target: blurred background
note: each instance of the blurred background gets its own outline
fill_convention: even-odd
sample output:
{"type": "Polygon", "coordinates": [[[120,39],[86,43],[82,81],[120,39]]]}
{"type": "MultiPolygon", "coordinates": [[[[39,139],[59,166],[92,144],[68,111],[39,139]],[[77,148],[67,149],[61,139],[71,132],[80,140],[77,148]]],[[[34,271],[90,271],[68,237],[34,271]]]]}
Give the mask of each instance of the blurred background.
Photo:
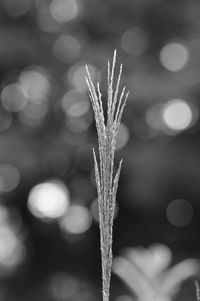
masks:
{"type": "MultiPolygon", "coordinates": [[[[0,174],[0,301],[64,301],[101,301],[101,271],[98,217],[92,153],[92,147],[97,147],[97,135],[84,77],[86,62],[89,67],[93,80],[100,81],[106,102],[106,77],[107,59],[112,57],[114,49],[117,48],[118,62],[124,64],[123,82],[130,92],[129,100],[124,112],[117,143],[116,162],[122,157],[124,161],[118,190],[113,248],[114,256],[118,256],[123,248],[141,246],[146,248],[153,243],[161,243],[169,247],[173,254],[172,265],[188,258],[200,258],[200,242],[199,238],[200,218],[200,11],[200,3],[196,0],[45,0],[0,0],[0,7],[0,174]]],[[[131,301],[134,297],[117,276],[112,276],[111,301],[131,301]]],[[[194,279],[189,279],[177,296],[177,300],[195,300],[194,279]]]]}

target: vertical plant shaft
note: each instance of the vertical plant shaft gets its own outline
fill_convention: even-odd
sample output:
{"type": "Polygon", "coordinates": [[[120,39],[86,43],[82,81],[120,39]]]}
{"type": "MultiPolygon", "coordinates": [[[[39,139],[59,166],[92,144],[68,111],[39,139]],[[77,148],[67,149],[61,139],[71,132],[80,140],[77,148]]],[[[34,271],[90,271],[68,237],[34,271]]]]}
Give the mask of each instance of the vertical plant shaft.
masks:
{"type": "Polygon", "coordinates": [[[93,150],[96,183],[97,187],[98,201],[99,212],[100,234],[101,255],[102,265],[102,271],[103,301],[109,301],[110,282],[112,262],[112,243],[113,221],[118,183],[121,169],[122,159],[120,162],[116,173],[114,176],[114,157],[116,142],[122,115],[128,97],[128,93],[125,94],[125,86],[120,93],[119,93],[122,70],[122,64],[116,79],[115,81],[116,50],[114,53],[112,64],[108,61],[108,88],[107,111],[107,119],[105,122],[105,116],[103,108],[102,99],[99,83],[97,83],[96,89],[91,78],[90,73],[86,65],[86,80],[89,90],[89,94],[93,108],[97,131],[98,138],[99,158],[99,163],[97,160],[95,151],[93,150]]]}

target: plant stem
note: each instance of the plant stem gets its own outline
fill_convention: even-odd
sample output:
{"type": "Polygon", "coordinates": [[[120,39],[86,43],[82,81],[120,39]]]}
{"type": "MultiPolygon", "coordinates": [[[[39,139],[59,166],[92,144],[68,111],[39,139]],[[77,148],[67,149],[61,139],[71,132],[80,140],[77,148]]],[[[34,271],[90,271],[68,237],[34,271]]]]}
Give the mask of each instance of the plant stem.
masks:
{"type": "Polygon", "coordinates": [[[116,52],[115,50],[111,67],[108,60],[108,89],[107,112],[107,121],[105,122],[101,93],[99,83],[97,83],[97,89],[93,84],[89,70],[86,65],[86,81],[89,89],[89,93],[94,113],[98,137],[99,157],[99,164],[97,161],[96,155],[94,149],[93,152],[94,158],[95,176],[97,188],[99,213],[100,231],[100,243],[101,247],[103,294],[103,301],[109,301],[110,284],[112,263],[112,244],[113,222],[115,208],[116,196],[121,168],[122,160],[120,161],[118,169],[114,177],[114,157],[116,141],[118,133],[122,115],[129,93],[124,94],[125,92],[125,87],[123,88],[119,97],[118,96],[122,70],[122,66],[121,64],[120,69],[115,86],[114,88],[116,57],[116,52]]]}

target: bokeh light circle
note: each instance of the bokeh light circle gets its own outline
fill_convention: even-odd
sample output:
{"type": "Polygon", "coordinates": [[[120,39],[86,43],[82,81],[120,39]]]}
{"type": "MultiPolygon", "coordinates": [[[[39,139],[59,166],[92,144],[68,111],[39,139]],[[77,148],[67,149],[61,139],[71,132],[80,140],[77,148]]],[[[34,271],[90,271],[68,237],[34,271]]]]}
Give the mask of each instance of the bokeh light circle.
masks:
{"type": "Polygon", "coordinates": [[[61,216],[65,213],[68,208],[70,202],[68,189],[67,188],[64,184],[59,181],[48,181],[50,182],[45,182],[34,186],[30,192],[28,200],[28,207],[32,214],[37,217],[40,218],[55,219],[61,216]]]}
{"type": "Polygon", "coordinates": [[[193,218],[193,209],[190,203],[187,201],[183,199],[175,199],[177,200],[173,200],[168,206],[166,212],[167,218],[171,224],[178,227],[182,227],[187,225],[190,224],[193,218]]]}
{"type": "Polygon", "coordinates": [[[0,192],[10,192],[15,189],[18,185],[20,181],[21,177],[19,170],[14,166],[10,164],[1,164],[0,167],[0,192]]]}
{"type": "MultiPolygon", "coordinates": [[[[86,70],[85,68],[85,64],[74,64],[70,69],[67,75],[67,78],[71,85],[76,88],[83,91],[87,91],[88,89],[85,79],[85,74],[86,70]]],[[[97,68],[94,66],[90,64],[88,65],[87,65],[90,72],[91,77],[92,81],[100,81],[100,73],[99,73],[97,68]]]]}
{"type": "Polygon", "coordinates": [[[148,39],[146,34],[141,28],[137,27],[133,27],[126,30],[123,34],[121,40],[121,45],[123,50],[128,53],[135,56],[140,55],[145,51],[148,45],[148,39]]]}
{"type": "Polygon", "coordinates": [[[163,107],[162,113],[163,119],[166,126],[175,131],[180,131],[184,130],[189,127],[192,123],[193,117],[193,113],[189,103],[181,99],[174,99],[170,101],[163,107]]]}
{"type": "Polygon", "coordinates": [[[81,46],[79,42],[75,37],[68,35],[63,35],[56,40],[53,47],[53,51],[55,56],[57,60],[63,63],[68,63],[75,59],[76,59],[79,57],[81,50],[81,46]]]}
{"type": "Polygon", "coordinates": [[[19,114],[19,118],[21,122],[27,126],[34,127],[34,126],[38,126],[43,122],[48,111],[49,105],[48,103],[35,103],[29,102],[25,107],[19,114]]]}
{"type": "Polygon", "coordinates": [[[69,274],[60,272],[60,273],[55,274],[50,278],[49,285],[49,289],[51,294],[55,299],[56,300],[64,301],[65,300],[73,300],[79,290],[79,284],[78,279],[69,274]]]}
{"type": "Polygon", "coordinates": [[[25,106],[27,102],[27,101],[23,94],[19,85],[15,83],[11,84],[9,84],[3,88],[2,92],[1,93],[1,101],[3,108],[9,112],[18,112],[22,110],[25,106]]]}
{"type": "Polygon", "coordinates": [[[15,17],[13,18],[20,17],[26,14],[30,11],[32,4],[32,0],[3,0],[3,5],[6,12],[10,17],[15,17]]]}
{"type": "Polygon", "coordinates": [[[163,120],[162,111],[163,109],[161,104],[157,105],[153,105],[148,108],[147,107],[146,114],[146,121],[147,123],[152,129],[157,130],[161,130],[163,125],[163,120]]]}
{"type": "Polygon", "coordinates": [[[50,85],[47,74],[44,69],[40,68],[41,67],[35,68],[31,70],[26,70],[22,72],[19,78],[19,83],[22,91],[25,97],[31,101],[35,103],[39,103],[46,100],[50,93],[50,85]]]}
{"type": "Polygon", "coordinates": [[[76,16],[78,13],[78,6],[76,1],[74,0],[52,0],[50,4],[50,11],[53,18],[58,22],[66,22],[71,20],[76,17],[76,16]]]}
{"type": "Polygon", "coordinates": [[[118,134],[116,142],[116,150],[119,150],[126,146],[127,142],[128,144],[129,136],[129,131],[126,125],[122,123],[120,125],[118,134]]]}
{"type": "Polygon", "coordinates": [[[40,8],[36,16],[36,21],[38,28],[44,32],[51,33],[59,32],[62,24],[56,21],[52,16],[50,12],[50,11],[49,7],[44,5],[44,7],[40,8]]]}
{"type": "Polygon", "coordinates": [[[78,90],[72,89],[73,90],[69,90],[63,97],[61,101],[61,105],[63,110],[68,116],[73,117],[80,117],[88,112],[89,108],[89,101],[87,95],[78,90]]]}
{"type": "Polygon", "coordinates": [[[22,221],[16,220],[16,216],[12,214],[14,212],[8,210],[7,208],[1,205],[0,206],[0,275],[6,274],[13,270],[16,267],[24,260],[26,254],[26,250],[24,245],[23,242],[23,236],[19,228],[19,226],[18,221],[19,223],[22,221]]]}
{"type": "Polygon", "coordinates": [[[18,238],[16,234],[12,229],[7,226],[1,226],[0,231],[0,265],[2,265],[8,267],[12,267],[19,263],[21,260],[23,253],[24,253],[23,246],[18,238]]]}
{"type": "Polygon", "coordinates": [[[189,52],[187,48],[183,44],[176,42],[172,42],[167,44],[161,49],[160,56],[160,61],[164,68],[165,67],[167,70],[172,71],[179,71],[184,68],[189,59],[189,52]]]}
{"type": "Polygon", "coordinates": [[[67,233],[76,235],[77,234],[81,234],[85,232],[90,228],[92,220],[90,213],[87,208],[83,206],[78,204],[73,204],[69,209],[66,215],[62,218],[60,222],[61,228],[63,231],[67,233]]]}

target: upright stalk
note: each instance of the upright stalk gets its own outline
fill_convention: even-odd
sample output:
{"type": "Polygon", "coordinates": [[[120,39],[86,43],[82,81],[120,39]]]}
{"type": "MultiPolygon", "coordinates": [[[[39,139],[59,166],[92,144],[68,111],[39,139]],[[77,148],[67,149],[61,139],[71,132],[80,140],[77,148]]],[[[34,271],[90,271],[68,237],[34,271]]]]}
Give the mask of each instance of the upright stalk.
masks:
{"type": "Polygon", "coordinates": [[[115,208],[116,196],[121,168],[122,160],[120,162],[116,173],[114,176],[114,157],[116,142],[122,115],[129,93],[125,93],[125,86],[119,93],[122,70],[122,65],[121,65],[116,79],[116,83],[114,84],[115,79],[116,49],[113,56],[112,65],[108,60],[108,85],[107,108],[107,119],[105,122],[105,116],[103,108],[102,99],[99,83],[97,83],[96,89],[92,81],[90,73],[86,65],[86,80],[89,90],[89,94],[93,108],[97,131],[98,139],[99,159],[99,163],[98,163],[94,149],[93,150],[95,173],[95,177],[97,188],[99,213],[100,233],[101,256],[102,266],[102,271],[103,301],[109,301],[110,284],[112,261],[112,244],[113,220],[115,208]]]}

